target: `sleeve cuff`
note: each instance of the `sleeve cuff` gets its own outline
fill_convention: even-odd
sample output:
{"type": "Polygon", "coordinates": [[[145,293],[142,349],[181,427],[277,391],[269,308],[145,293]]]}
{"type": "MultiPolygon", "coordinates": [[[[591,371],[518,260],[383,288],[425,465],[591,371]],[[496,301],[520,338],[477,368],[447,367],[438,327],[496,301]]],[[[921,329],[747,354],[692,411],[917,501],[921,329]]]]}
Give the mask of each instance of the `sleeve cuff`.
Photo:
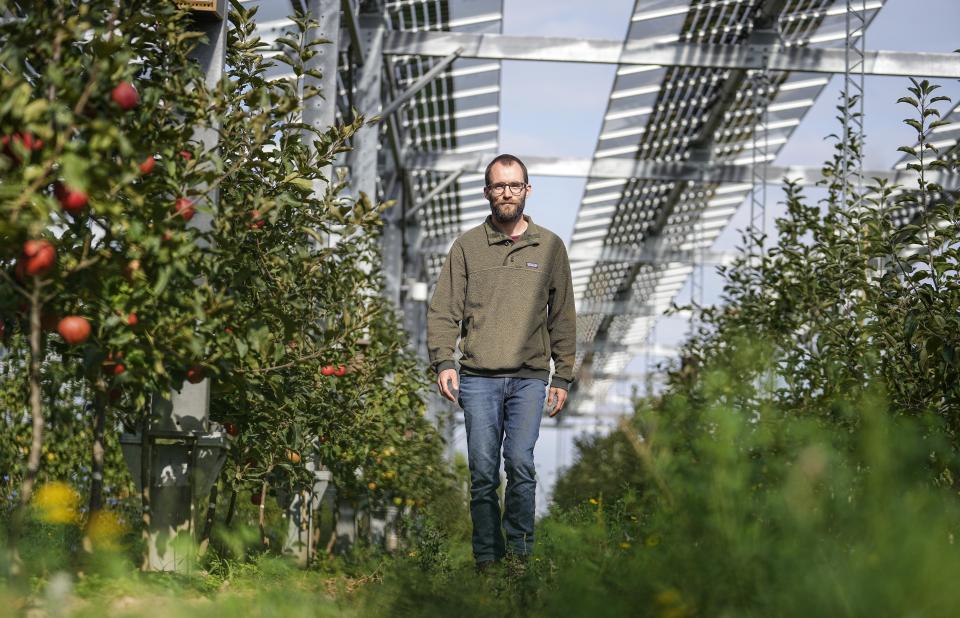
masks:
{"type": "Polygon", "coordinates": [[[456,369],[455,363],[451,360],[446,360],[439,362],[435,368],[436,372],[438,375],[445,370],[450,369],[456,369]]]}
{"type": "Polygon", "coordinates": [[[572,381],[556,376],[553,376],[551,383],[551,387],[560,388],[564,390],[569,390],[570,385],[572,381]]]}

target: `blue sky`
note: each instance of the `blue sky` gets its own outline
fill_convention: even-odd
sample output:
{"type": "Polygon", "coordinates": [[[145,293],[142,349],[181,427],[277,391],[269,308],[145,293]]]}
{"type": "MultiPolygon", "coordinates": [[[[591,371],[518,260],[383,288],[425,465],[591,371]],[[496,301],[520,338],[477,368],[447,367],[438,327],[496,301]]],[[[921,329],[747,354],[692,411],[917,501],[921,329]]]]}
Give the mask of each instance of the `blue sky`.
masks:
{"type": "MultiPolygon", "coordinates": [[[[615,67],[583,64],[504,61],[502,72],[500,151],[515,154],[591,158],[613,80],[615,67]]],[[[628,25],[634,0],[505,0],[503,28],[504,34],[623,39],[628,25]]],[[[960,48],[960,0],[888,0],[867,31],[867,49],[945,52],[960,48]]],[[[897,159],[896,146],[911,142],[911,132],[901,121],[910,110],[894,102],[906,92],[907,78],[866,78],[866,169],[889,169],[897,159]]],[[[840,90],[839,78],[835,77],[781,152],[777,165],[818,165],[832,153],[826,136],[837,130],[834,107],[840,90]]],[[[535,190],[528,200],[526,210],[538,224],[544,225],[569,242],[586,179],[533,177],[535,190]]],[[[558,465],[569,465],[573,454],[572,438],[584,430],[580,428],[557,429],[549,423],[542,432],[536,455],[542,488],[538,491],[538,507],[543,511],[558,465]]],[[[662,319],[657,328],[658,343],[669,344],[681,341],[688,326],[680,319],[662,319]]],[[[737,230],[745,224],[746,208],[741,209],[715,243],[715,250],[733,249],[739,238],[737,230]]],[[[772,186],[768,191],[768,219],[776,217],[782,192],[772,186]]],[[[716,276],[709,278],[705,290],[707,300],[715,299],[721,287],[716,276]]],[[[942,93],[960,101],[960,83],[946,82],[942,93]]],[[[643,372],[643,360],[635,358],[626,371],[643,372]]],[[[614,390],[620,395],[629,395],[629,383],[614,390]]],[[[680,291],[680,301],[689,292],[685,289],[680,291]]],[[[812,200],[818,197],[815,191],[808,192],[812,200]]]]}

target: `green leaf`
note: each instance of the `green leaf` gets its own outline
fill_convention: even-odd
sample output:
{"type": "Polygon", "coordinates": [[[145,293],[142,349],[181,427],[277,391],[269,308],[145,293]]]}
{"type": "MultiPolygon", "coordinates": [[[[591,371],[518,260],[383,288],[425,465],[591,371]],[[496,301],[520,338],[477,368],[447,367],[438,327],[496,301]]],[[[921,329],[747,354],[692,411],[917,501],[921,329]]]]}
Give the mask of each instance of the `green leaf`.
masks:
{"type": "Polygon", "coordinates": [[[311,180],[301,177],[297,177],[292,180],[291,183],[307,191],[313,191],[313,183],[311,180]]]}
{"type": "Polygon", "coordinates": [[[69,187],[79,189],[86,191],[88,188],[88,182],[90,166],[90,159],[74,153],[68,152],[62,155],[61,160],[61,172],[64,180],[69,187]]]}

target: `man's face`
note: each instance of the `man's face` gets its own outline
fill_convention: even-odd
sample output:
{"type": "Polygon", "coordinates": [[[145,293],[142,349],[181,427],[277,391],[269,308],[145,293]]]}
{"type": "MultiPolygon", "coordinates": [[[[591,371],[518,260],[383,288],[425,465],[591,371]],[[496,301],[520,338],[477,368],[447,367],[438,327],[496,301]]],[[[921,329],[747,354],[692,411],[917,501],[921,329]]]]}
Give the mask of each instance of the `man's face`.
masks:
{"type": "Polygon", "coordinates": [[[531,189],[524,181],[522,168],[518,165],[497,163],[490,169],[490,182],[488,187],[500,185],[520,184],[525,186],[518,195],[514,195],[508,185],[500,192],[485,187],[484,195],[490,203],[493,216],[500,223],[508,224],[513,223],[520,219],[524,209],[526,197],[531,189]]]}

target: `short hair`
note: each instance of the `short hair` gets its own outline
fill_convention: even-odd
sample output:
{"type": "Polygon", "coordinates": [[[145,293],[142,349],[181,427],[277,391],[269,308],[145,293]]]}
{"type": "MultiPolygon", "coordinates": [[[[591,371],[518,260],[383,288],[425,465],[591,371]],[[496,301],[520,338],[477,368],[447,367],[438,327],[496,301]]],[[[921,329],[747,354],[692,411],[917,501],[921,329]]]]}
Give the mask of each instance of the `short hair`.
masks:
{"type": "Polygon", "coordinates": [[[524,163],[516,156],[509,154],[501,154],[496,157],[487,165],[484,178],[485,180],[485,186],[490,184],[490,173],[492,168],[495,164],[512,165],[519,165],[522,170],[524,182],[529,184],[529,181],[527,169],[524,163]]]}

